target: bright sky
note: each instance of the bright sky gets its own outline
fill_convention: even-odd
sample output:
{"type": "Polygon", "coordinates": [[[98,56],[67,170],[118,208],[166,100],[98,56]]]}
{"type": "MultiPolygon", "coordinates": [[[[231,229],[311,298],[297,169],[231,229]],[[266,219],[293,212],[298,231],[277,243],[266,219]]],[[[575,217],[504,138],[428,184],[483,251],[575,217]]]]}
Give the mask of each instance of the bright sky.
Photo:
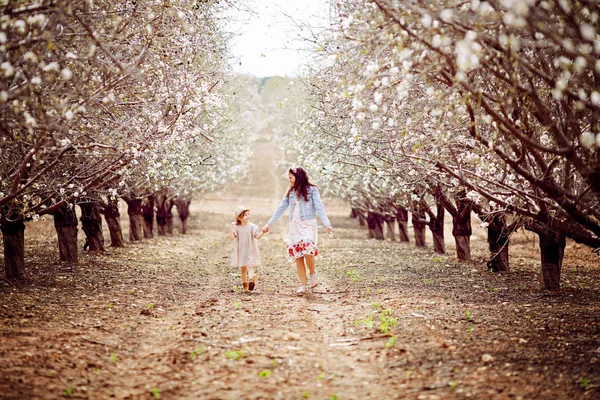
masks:
{"type": "Polygon", "coordinates": [[[232,42],[232,54],[238,59],[234,64],[234,72],[251,74],[260,77],[277,75],[282,76],[295,76],[307,61],[316,46],[301,40],[305,38],[312,38],[314,33],[325,27],[329,12],[329,6],[327,0],[248,0],[244,2],[252,12],[235,12],[230,21],[229,28],[236,32],[236,36],[232,42]]]}

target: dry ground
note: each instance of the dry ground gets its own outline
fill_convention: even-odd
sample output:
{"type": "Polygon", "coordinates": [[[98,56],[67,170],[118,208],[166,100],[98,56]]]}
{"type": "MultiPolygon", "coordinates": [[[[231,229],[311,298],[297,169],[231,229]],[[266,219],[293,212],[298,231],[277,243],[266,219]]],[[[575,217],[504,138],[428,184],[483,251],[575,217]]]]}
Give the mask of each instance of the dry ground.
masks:
{"type": "Polygon", "coordinates": [[[322,235],[317,266],[322,283],[311,296],[295,297],[296,278],[293,265],[284,259],[286,228],[285,217],[260,242],[263,258],[257,290],[250,294],[239,293],[239,274],[228,266],[231,243],[225,238],[234,207],[241,203],[252,208],[253,220],[262,226],[275,208],[285,189],[284,168],[276,167],[271,144],[258,142],[248,180],[193,204],[189,234],[159,237],[108,251],[102,256],[83,256],[77,268],[59,264],[51,220],[27,225],[26,280],[18,284],[0,280],[0,398],[9,399],[155,399],[544,399],[591,399],[600,397],[600,329],[599,294],[600,262],[587,250],[570,244],[563,274],[563,290],[557,295],[540,290],[537,252],[533,238],[523,234],[512,243],[512,273],[502,275],[486,272],[484,231],[478,230],[473,239],[474,263],[455,263],[451,236],[447,233],[447,256],[435,256],[430,249],[416,249],[412,243],[366,240],[367,231],[348,217],[349,208],[326,198],[326,205],[335,230],[334,240],[322,235]]]}

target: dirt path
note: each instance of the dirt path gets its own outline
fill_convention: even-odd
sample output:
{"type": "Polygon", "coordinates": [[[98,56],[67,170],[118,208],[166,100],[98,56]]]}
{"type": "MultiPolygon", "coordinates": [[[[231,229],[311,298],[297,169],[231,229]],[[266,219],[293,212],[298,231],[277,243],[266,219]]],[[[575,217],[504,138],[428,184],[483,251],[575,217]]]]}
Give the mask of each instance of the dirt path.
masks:
{"type": "Polygon", "coordinates": [[[95,257],[86,257],[76,270],[48,261],[56,258],[52,236],[28,240],[27,281],[19,286],[0,284],[0,399],[74,398],[81,399],[444,399],[452,398],[501,399],[591,399],[600,397],[600,325],[598,261],[585,253],[565,260],[563,279],[567,286],[558,296],[539,291],[536,256],[528,244],[514,244],[513,273],[501,276],[485,271],[485,245],[476,239],[473,251],[480,262],[456,265],[451,255],[442,257],[401,243],[366,240],[366,231],[348,218],[348,208],[326,198],[326,205],[336,231],[336,238],[320,240],[321,257],[317,264],[322,284],[316,293],[305,297],[295,297],[296,278],[293,265],[284,259],[285,217],[260,242],[263,259],[257,291],[248,295],[239,292],[239,275],[229,267],[231,246],[225,235],[234,207],[241,203],[252,208],[253,221],[263,226],[286,188],[284,171],[274,167],[277,155],[272,144],[259,140],[247,180],[193,204],[189,235],[155,238],[95,257]]]}

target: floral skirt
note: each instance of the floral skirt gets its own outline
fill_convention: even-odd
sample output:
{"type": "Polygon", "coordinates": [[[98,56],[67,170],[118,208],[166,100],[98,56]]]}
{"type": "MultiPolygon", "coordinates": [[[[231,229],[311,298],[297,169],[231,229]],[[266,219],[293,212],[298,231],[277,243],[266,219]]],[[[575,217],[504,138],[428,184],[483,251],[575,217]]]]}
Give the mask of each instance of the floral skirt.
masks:
{"type": "Polygon", "coordinates": [[[308,255],[313,256],[318,256],[317,235],[317,223],[316,218],[308,220],[300,220],[298,213],[298,208],[297,206],[289,225],[288,258],[292,260],[308,255]]]}

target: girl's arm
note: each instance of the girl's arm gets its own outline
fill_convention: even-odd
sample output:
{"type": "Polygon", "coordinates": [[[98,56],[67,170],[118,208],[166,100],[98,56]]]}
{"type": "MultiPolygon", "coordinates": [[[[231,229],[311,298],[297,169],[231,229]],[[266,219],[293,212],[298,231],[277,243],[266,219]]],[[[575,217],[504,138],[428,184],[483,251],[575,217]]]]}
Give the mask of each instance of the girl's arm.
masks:
{"type": "Polygon", "coordinates": [[[237,236],[236,232],[235,231],[236,222],[232,222],[228,237],[229,237],[230,240],[234,240],[237,236]]]}
{"type": "Polygon", "coordinates": [[[262,238],[265,233],[264,231],[260,230],[259,230],[258,226],[254,225],[253,230],[253,234],[254,238],[258,240],[262,238]]]}

